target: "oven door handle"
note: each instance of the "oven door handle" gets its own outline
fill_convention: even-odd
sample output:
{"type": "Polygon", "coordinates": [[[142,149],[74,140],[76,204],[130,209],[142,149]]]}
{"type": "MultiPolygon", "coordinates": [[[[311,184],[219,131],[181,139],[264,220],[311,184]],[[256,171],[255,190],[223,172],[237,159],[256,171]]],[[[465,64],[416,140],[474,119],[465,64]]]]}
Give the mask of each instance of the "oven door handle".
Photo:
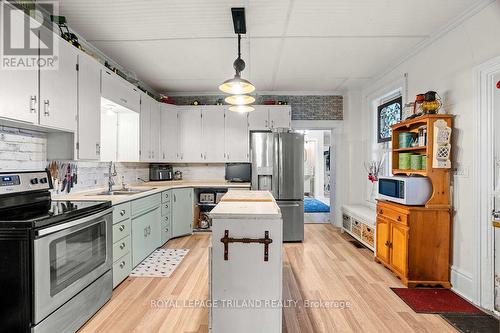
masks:
{"type": "Polygon", "coordinates": [[[78,219],[70,222],[39,230],[35,233],[37,237],[44,236],[73,227],[78,226],[86,227],[89,222],[94,222],[89,224],[95,223],[95,220],[100,218],[112,212],[114,208],[108,208],[106,210],[96,214],[91,215],[82,219],[78,219]]]}

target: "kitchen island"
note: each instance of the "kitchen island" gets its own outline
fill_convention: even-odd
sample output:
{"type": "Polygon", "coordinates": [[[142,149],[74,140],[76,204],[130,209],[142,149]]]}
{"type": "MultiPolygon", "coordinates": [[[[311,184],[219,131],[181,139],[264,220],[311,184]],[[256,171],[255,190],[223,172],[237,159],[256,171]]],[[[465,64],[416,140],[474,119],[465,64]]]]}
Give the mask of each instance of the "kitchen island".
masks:
{"type": "Polygon", "coordinates": [[[209,298],[211,302],[209,325],[211,332],[223,333],[230,332],[263,332],[282,332],[282,219],[280,210],[271,194],[265,191],[240,191],[226,194],[210,214],[212,218],[212,241],[209,251],[209,298]]]}

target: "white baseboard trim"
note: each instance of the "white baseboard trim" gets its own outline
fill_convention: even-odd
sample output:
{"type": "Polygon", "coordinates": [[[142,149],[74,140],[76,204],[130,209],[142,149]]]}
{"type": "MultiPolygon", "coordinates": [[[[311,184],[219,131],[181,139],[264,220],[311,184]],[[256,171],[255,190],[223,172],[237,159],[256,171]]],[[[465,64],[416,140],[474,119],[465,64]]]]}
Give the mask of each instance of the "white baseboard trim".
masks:
{"type": "Polygon", "coordinates": [[[475,300],[473,296],[474,294],[474,286],[473,279],[471,274],[460,269],[452,265],[451,270],[451,282],[453,291],[469,301],[477,305],[477,300],[475,300]]]}

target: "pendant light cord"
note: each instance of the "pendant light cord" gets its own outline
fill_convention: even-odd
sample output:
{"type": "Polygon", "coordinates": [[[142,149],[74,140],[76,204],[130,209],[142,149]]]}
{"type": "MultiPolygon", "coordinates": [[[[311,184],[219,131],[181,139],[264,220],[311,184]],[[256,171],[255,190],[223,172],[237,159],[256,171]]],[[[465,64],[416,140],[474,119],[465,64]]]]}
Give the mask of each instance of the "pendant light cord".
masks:
{"type": "Polygon", "coordinates": [[[241,41],[241,34],[238,34],[238,58],[241,58],[241,45],[240,47],[241,41]]]}

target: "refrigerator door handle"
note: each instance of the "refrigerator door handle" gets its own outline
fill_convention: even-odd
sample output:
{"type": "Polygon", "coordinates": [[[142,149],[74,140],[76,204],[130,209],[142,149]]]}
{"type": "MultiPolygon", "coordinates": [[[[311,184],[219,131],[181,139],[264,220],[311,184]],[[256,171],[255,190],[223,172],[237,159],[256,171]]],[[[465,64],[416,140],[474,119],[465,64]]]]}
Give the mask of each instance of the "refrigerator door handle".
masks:
{"type": "Polygon", "coordinates": [[[278,206],[283,207],[300,207],[300,205],[298,204],[281,204],[278,206]]]}

